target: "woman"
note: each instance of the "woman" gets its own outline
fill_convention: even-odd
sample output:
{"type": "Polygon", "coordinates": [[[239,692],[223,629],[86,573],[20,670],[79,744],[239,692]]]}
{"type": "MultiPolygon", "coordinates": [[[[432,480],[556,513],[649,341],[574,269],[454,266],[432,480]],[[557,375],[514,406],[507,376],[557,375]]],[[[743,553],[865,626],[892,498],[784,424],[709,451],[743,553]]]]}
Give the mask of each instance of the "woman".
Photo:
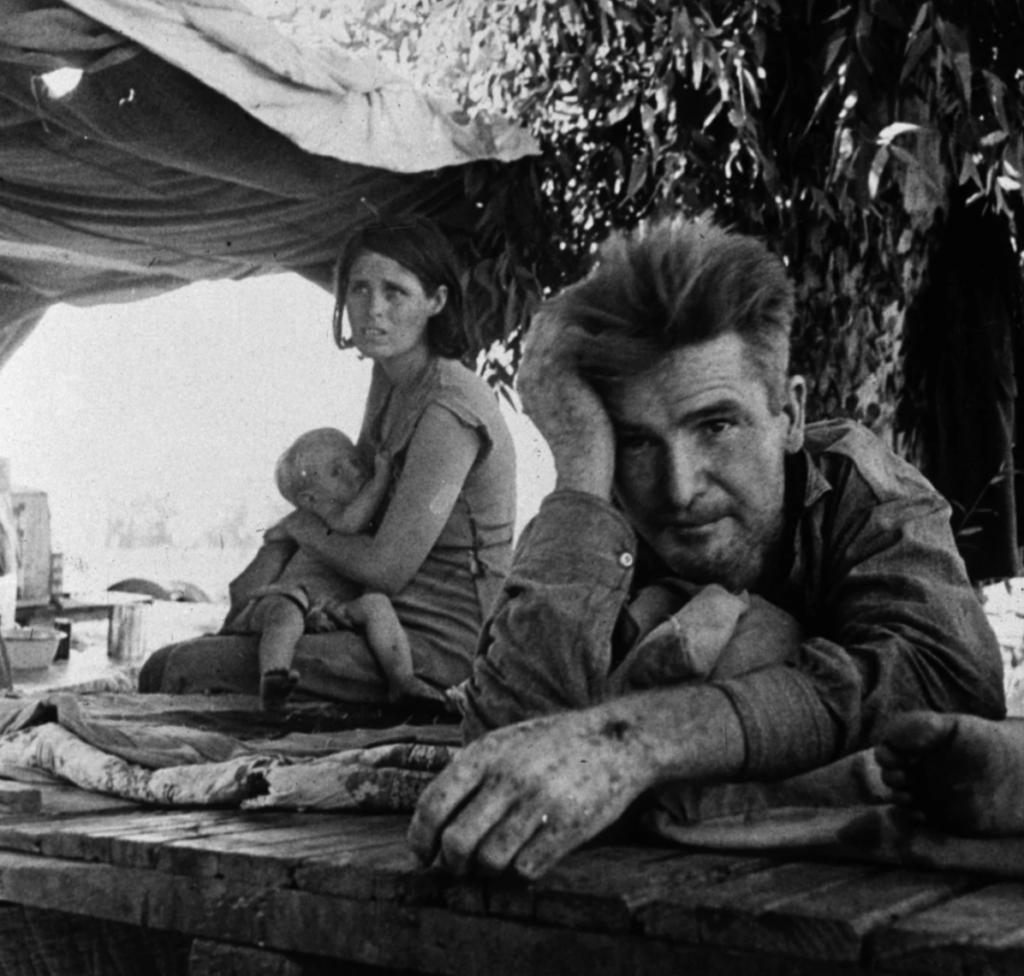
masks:
{"type": "MultiPolygon", "coordinates": [[[[345,535],[330,532],[318,515],[295,510],[267,534],[265,547],[297,544],[347,578],[390,598],[411,642],[416,675],[441,689],[467,678],[479,630],[510,565],[515,505],[515,465],[512,441],[493,393],[484,381],[458,361],[469,348],[463,326],[463,293],[452,247],[431,222],[413,217],[393,222],[377,222],[354,233],[338,262],[336,281],[335,340],[341,348],[344,311],[352,327],[352,343],[375,364],[359,443],[392,459],[392,483],[383,516],[373,534],[345,535]]],[[[219,635],[158,650],[144,665],[139,690],[178,693],[224,691],[257,694],[259,679],[255,638],[219,635]]],[[[303,636],[294,662],[301,676],[298,692],[313,697],[352,701],[384,700],[384,679],[361,634],[342,631],[303,636]]]]}

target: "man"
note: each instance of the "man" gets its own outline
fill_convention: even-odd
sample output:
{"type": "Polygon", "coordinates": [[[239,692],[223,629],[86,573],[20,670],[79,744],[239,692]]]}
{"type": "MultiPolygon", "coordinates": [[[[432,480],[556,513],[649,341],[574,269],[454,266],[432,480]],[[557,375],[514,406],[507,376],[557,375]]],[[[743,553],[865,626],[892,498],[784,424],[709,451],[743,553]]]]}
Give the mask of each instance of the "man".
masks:
{"type": "Polygon", "coordinates": [[[947,505],[922,476],[863,429],[846,422],[804,426],[805,382],[788,374],[793,291],[781,264],[757,241],[676,217],[611,239],[592,274],[551,303],[532,325],[519,379],[523,405],[553,450],[557,485],[520,541],[512,572],[485,632],[467,698],[464,731],[472,742],[422,796],[409,833],[413,850],[456,871],[513,869],[531,879],[620,818],[637,800],[673,806],[673,784],[782,778],[818,767],[879,740],[886,717],[909,708],[1004,715],[1000,650],[953,545],[947,505]],[[805,635],[794,656],[724,680],[684,682],[613,697],[609,677],[637,634],[626,605],[641,583],[663,576],[758,594],[799,619],[805,635]]]}

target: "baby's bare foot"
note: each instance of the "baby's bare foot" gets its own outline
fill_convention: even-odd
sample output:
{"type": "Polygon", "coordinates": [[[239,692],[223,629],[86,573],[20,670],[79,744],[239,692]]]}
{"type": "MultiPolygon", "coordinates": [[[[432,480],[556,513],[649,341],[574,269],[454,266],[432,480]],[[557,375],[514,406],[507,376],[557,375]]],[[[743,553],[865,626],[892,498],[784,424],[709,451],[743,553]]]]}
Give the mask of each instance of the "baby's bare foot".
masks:
{"type": "Polygon", "coordinates": [[[1004,836],[1024,833],[1024,720],[993,721],[966,715],[914,712],[899,716],[890,723],[882,742],[875,750],[884,781],[894,792],[894,801],[922,815],[929,824],[947,832],[969,836],[1004,836]]]}
{"type": "Polygon", "coordinates": [[[298,683],[299,679],[299,673],[293,669],[276,668],[264,672],[261,678],[260,687],[261,704],[264,711],[280,711],[283,707],[298,683]]]}

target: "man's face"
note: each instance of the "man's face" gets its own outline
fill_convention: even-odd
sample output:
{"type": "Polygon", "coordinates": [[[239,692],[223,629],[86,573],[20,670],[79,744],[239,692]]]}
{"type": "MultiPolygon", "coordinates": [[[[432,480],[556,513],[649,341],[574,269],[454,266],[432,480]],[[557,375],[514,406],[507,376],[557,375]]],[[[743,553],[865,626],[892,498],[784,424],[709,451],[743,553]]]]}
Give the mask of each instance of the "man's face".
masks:
{"type": "Polygon", "coordinates": [[[804,383],[798,376],[789,381],[787,404],[778,415],[770,412],[767,388],[749,358],[744,341],[731,332],[701,344],[677,349],[651,370],[625,382],[607,404],[616,432],[615,492],[634,527],[677,575],[694,583],[717,582],[735,590],[754,586],[760,579],[784,529],[785,455],[802,447],[804,383]]]}

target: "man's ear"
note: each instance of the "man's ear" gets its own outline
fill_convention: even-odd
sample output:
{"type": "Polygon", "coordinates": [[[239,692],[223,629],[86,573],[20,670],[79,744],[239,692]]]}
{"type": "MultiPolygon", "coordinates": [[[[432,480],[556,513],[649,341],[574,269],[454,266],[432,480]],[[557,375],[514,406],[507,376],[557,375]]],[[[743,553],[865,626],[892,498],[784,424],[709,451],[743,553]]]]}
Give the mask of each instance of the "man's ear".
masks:
{"type": "Polygon", "coordinates": [[[789,421],[785,447],[788,454],[796,453],[802,449],[804,441],[806,390],[806,383],[802,375],[794,375],[788,380],[787,399],[782,411],[789,421]]]}
{"type": "Polygon", "coordinates": [[[297,494],[297,507],[306,510],[311,510],[315,505],[317,500],[315,492],[310,489],[304,489],[297,494]]]}
{"type": "Polygon", "coordinates": [[[432,307],[431,316],[436,315],[443,309],[446,303],[448,294],[448,290],[446,285],[441,284],[437,288],[431,298],[432,307]]]}

